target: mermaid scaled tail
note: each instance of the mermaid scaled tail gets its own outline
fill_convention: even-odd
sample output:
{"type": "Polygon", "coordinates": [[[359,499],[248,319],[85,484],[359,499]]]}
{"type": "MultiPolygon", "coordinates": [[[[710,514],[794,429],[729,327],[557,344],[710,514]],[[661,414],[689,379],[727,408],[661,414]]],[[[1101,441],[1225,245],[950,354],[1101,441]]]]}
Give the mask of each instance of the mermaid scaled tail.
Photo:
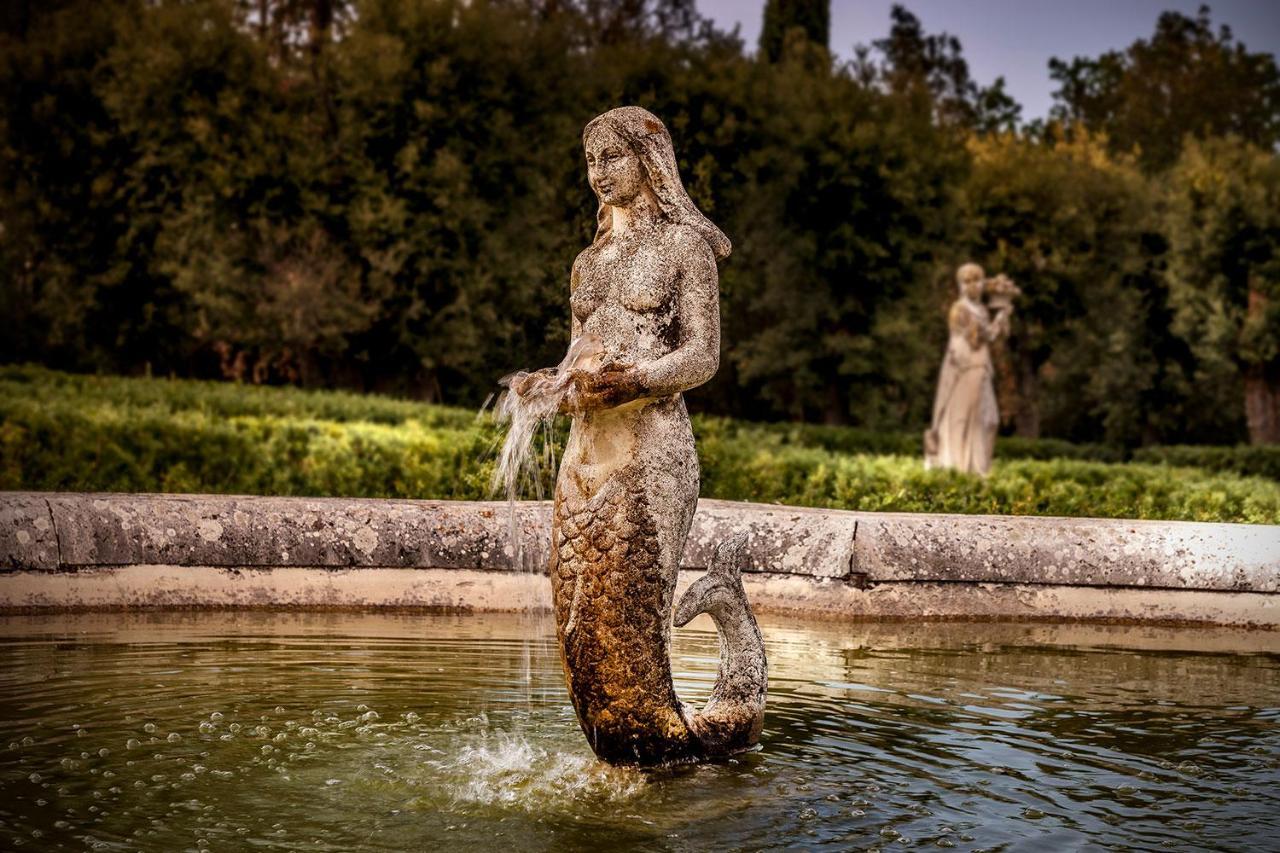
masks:
{"type": "Polygon", "coordinates": [[[658,531],[645,491],[621,476],[588,498],[567,482],[558,491],[553,525],[552,588],[560,645],[570,694],[582,728],[595,754],[610,763],[652,765],[687,760],[699,753],[698,743],[682,715],[671,678],[668,622],[675,579],[667,580],[661,564],[658,531]]]}
{"type": "Polygon", "coordinates": [[[675,610],[674,624],[680,628],[700,613],[708,613],[715,622],[720,639],[720,668],[712,693],[702,710],[688,715],[689,724],[707,755],[722,755],[742,751],[756,745],[761,731],[767,692],[767,663],[762,636],[747,599],[740,574],[740,568],[747,539],[746,534],[739,534],[717,546],[707,573],[686,590],[675,610]]]}
{"type": "Polygon", "coordinates": [[[722,657],[719,678],[705,707],[697,712],[680,702],[674,690],[669,659],[669,629],[675,578],[661,566],[657,532],[644,490],[614,481],[588,499],[571,487],[558,494],[553,535],[552,578],[558,633],[571,697],[581,725],[594,752],[609,763],[651,765],[691,761],[742,751],[757,743],[761,728],[767,683],[763,641],[744,593],[738,568],[746,537],[732,539],[718,547],[709,571],[686,592],[675,615],[680,626],[704,611],[713,617],[721,637],[722,657]]]}

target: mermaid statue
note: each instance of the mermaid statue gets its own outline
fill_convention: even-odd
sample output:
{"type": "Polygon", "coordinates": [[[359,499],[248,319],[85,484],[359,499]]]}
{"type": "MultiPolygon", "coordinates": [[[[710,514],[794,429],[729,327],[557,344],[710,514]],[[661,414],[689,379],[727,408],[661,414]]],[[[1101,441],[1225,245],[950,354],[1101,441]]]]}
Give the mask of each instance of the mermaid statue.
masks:
{"type": "MultiPolygon", "coordinates": [[[[570,299],[575,356],[560,367],[561,407],[573,420],[555,486],[550,569],[558,637],[572,701],[587,739],[598,757],[615,764],[653,765],[703,760],[742,751],[758,743],[768,682],[762,638],[739,577],[745,541],[737,537],[717,547],[707,572],[684,595],[674,613],[678,627],[704,611],[714,619],[720,638],[722,664],[710,698],[700,711],[681,703],[674,689],[668,652],[675,585],[699,490],[699,466],[683,392],[707,382],[718,369],[720,335],[717,261],[729,255],[731,242],[693,203],[681,183],[671,137],[662,122],[641,107],[617,107],[589,122],[583,136],[589,182],[599,201],[596,237],[572,264],[570,299]]],[[[524,374],[511,383],[513,393],[528,394],[538,385],[538,374],[524,374]]]]}

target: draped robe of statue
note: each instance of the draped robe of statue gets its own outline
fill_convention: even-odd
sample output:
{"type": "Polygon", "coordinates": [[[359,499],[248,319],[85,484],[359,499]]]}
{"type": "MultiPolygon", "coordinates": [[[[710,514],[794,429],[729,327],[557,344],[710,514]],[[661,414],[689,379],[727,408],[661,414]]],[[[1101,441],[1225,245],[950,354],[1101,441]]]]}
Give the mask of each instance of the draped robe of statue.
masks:
{"type": "Polygon", "coordinates": [[[950,337],[940,372],[935,400],[931,430],[933,437],[926,455],[926,468],[951,468],[984,475],[990,470],[999,418],[990,345],[1008,332],[1008,314],[1006,309],[998,310],[993,319],[987,308],[978,301],[962,297],[953,304],[949,314],[950,337]]]}

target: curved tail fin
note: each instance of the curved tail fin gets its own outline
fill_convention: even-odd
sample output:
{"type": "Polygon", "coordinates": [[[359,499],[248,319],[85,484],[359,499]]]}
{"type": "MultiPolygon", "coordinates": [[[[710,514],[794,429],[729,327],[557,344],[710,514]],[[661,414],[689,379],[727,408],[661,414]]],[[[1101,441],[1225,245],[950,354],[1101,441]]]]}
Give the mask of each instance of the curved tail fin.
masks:
{"type": "Polygon", "coordinates": [[[675,609],[673,622],[676,627],[682,627],[702,612],[710,612],[717,600],[716,592],[742,594],[740,565],[746,548],[748,534],[744,532],[734,535],[723,541],[716,547],[706,573],[689,587],[681,597],[675,609]]]}
{"type": "Polygon", "coordinates": [[[767,664],[763,639],[743,587],[740,569],[748,537],[744,532],[728,539],[718,546],[706,573],[691,585],[681,598],[675,613],[675,624],[680,627],[702,612],[710,613],[720,637],[721,657],[718,676],[708,701],[700,711],[685,711],[688,724],[708,755],[729,754],[747,749],[757,743],[761,732],[767,689],[767,664]]]}

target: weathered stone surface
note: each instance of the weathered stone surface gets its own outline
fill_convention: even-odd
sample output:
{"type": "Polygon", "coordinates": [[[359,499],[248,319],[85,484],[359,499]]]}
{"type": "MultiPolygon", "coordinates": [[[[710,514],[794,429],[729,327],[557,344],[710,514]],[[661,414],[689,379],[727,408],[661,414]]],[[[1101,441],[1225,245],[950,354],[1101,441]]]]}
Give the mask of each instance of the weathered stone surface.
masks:
{"type": "MultiPolygon", "coordinates": [[[[63,567],[144,564],[187,566],[428,567],[508,570],[514,568],[508,543],[510,518],[506,504],[325,498],[238,497],[189,495],[57,494],[47,498],[62,536],[63,567]]],[[[522,563],[542,566],[549,523],[545,505],[517,505],[517,527],[523,544],[522,563]]]]}
{"type": "Polygon", "coordinates": [[[465,569],[336,568],[321,570],[300,567],[258,568],[192,567],[134,565],[83,569],[73,572],[0,572],[0,609],[26,611],[74,609],[254,607],[289,608],[419,608],[453,611],[530,611],[547,609],[550,597],[545,577],[532,573],[480,571],[465,569]]]}
{"type": "Polygon", "coordinates": [[[849,575],[854,562],[855,531],[860,515],[810,508],[753,504],[705,499],[700,501],[686,546],[683,563],[686,568],[706,568],[717,544],[740,532],[747,533],[747,546],[742,571],[804,574],[819,577],[843,578],[849,575]]]}
{"type": "Polygon", "coordinates": [[[1049,584],[1075,586],[1136,587],[1280,593],[1280,526],[1096,519],[896,514],[856,514],[861,518],[852,569],[870,581],[950,581],[1049,584]]]}
{"type": "MultiPolygon", "coordinates": [[[[705,569],[715,544],[740,531],[748,534],[744,572],[829,578],[859,586],[935,582],[1184,589],[1280,594],[1280,526],[1090,519],[865,513],[700,500],[682,564],[686,569],[705,569]]],[[[121,565],[264,567],[382,567],[511,570],[507,509],[504,503],[166,495],[88,495],[0,493],[0,557],[5,568],[35,571],[121,565]]],[[[523,503],[517,510],[527,569],[543,572],[550,507],[545,503],[523,503]]]]}
{"type": "Polygon", "coordinates": [[[0,493],[0,569],[24,569],[51,570],[59,567],[59,557],[57,536],[48,502],[42,495],[0,493]]]}
{"type": "MultiPolygon", "coordinates": [[[[541,574],[445,569],[343,568],[338,569],[185,567],[137,565],[83,569],[71,572],[25,571],[0,572],[0,612],[45,612],[72,609],[125,609],[237,607],[340,608],[398,608],[480,611],[548,611],[551,604],[549,586],[541,574]]],[[[920,623],[927,634],[928,620],[1079,620],[1132,623],[1205,624],[1268,629],[1271,637],[1280,633],[1280,597],[1269,593],[1231,593],[1174,589],[1074,587],[1043,584],[976,584],[933,582],[885,582],[864,590],[841,580],[755,572],[743,579],[756,612],[782,614],[765,633],[776,637],[787,619],[820,617],[849,622],[848,631],[858,630],[849,620],[903,620],[920,623]]],[[[1201,651],[1280,651],[1275,640],[1259,641],[1249,635],[1233,636],[1229,642],[1210,647],[1199,634],[1175,634],[1185,646],[1201,651]]],[[[682,571],[677,596],[703,576],[700,572],[682,571]]],[[[1002,630],[997,624],[974,629],[988,642],[1002,630]]]]}

